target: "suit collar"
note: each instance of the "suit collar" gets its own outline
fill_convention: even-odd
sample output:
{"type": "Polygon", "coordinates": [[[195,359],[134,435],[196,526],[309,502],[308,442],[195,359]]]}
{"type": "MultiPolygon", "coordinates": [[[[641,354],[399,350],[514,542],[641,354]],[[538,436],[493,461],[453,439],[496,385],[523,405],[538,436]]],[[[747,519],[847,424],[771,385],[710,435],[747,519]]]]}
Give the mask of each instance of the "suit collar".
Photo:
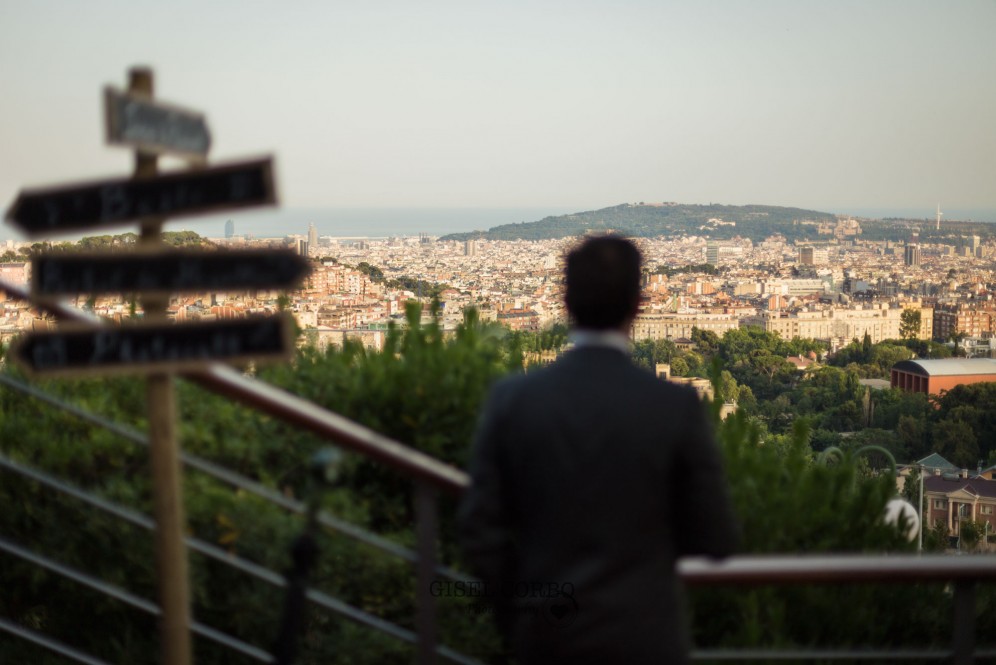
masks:
{"type": "Polygon", "coordinates": [[[620,331],[608,330],[594,330],[576,329],[569,333],[568,340],[576,348],[609,348],[617,350],[627,355],[631,354],[631,343],[628,337],[620,331]]]}

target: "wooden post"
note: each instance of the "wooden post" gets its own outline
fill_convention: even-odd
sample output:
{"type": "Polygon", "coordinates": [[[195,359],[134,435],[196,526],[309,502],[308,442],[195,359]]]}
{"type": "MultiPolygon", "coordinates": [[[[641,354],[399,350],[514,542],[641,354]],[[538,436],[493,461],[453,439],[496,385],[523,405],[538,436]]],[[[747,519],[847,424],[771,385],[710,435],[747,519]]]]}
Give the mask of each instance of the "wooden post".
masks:
{"type": "MultiPolygon", "coordinates": [[[[161,615],[160,619],[161,661],[164,665],[191,665],[189,579],[184,534],[186,526],[182,488],[182,474],[176,437],[176,410],[172,376],[167,373],[152,373],[147,380],[147,396],[149,412],[150,463],[153,483],[154,516],[156,524],[155,538],[161,615]]],[[[153,72],[145,68],[133,68],[129,73],[129,91],[146,95],[151,99],[153,95],[153,72]]],[[[142,219],[140,243],[149,248],[162,246],[162,218],[142,219]]],[[[165,320],[169,297],[162,295],[143,296],[142,303],[146,318],[150,320],[165,320]]],[[[156,154],[135,150],[135,178],[155,176],[159,170],[156,154]]]]}

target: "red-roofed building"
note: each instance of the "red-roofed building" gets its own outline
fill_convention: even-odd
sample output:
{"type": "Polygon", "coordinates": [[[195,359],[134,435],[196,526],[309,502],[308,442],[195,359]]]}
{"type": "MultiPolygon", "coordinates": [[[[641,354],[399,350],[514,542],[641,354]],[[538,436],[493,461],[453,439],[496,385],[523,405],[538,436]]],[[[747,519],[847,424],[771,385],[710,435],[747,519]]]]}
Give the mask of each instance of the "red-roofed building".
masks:
{"type": "Polygon", "coordinates": [[[891,369],[891,386],[907,392],[919,392],[936,395],[960,385],[984,382],[996,382],[996,359],[982,358],[965,359],[960,358],[948,359],[906,360],[895,364],[891,369]]]}

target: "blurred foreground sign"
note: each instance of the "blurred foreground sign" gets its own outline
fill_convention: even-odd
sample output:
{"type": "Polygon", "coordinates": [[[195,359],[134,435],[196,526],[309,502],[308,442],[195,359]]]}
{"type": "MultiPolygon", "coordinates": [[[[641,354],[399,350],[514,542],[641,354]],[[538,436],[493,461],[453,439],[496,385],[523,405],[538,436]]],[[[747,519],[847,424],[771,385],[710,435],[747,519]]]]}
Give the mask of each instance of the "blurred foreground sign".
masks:
{"type": "Polygon", "coordinates": [[[258,160],[166,174],[145,178],[128,178],[45,189],[23,190],[7,212],[6,219],[29,236],[75,231],[115,225],[150,217],[183,217],[231,209],[276,203],[272,158],[258,160]]]}
{"type": "Polygon", "coordinates": [[[86,254],[65,253],[36,256],[32,261],[32,287],[34,295],[42,298],[63,295],[125,293],[167,293],[271,289],[286,289],[295,285],[308,273],[308,262],[290,250],[240,250],[236,251],[136,251],[128,253],[86,254]]]}
{"type": "Polygon", "coordinates": [[[126,93],[108,86],[105,91],[106,138],[108,142],[133,146],[143,151],[158,154],[174,154],[202,161],[210,149],[211,139],[204,115],[187,109],[153,100],[135,93],[126,93]]]}
{"type": "Polygon", "coordinates": [[[78,375],[92,371],[102,374],[146,373],[152,369],[181,371],[202,368],[206,361],[287,360],[292,346],[292,325],[286,315],[186,324],[152,323],[127,324],[117,327],[65,327],[56,331],[32,333],[13,344],[9,355],[29,373],[49,375],[66,374],[78,375]]]}

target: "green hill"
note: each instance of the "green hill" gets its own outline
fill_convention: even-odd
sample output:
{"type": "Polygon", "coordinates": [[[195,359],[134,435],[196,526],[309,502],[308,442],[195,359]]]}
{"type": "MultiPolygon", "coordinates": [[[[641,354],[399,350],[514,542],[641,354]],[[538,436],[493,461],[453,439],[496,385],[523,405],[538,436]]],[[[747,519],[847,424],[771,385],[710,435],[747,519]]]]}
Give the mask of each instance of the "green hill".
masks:
{"type": "Polygon", "coordinates": [[[615,231],[629,236],[648,237],[663,235],[707,235],[713,238],[722,239],[738,236],[760,240],[774,233],[782,233],[791,238],[815,235],[818,222],[835,221],[835,214],[797,208],[757,205],[737,206],[713,204],[702,205],[666,203],[662,204],[623,204],[598,210],[548,217],[538,221],[496,226],[487,231],[445,235],[444,240],[464,240],[472,238],[483,238],[504,240],[525,239],[529,240],[552,239],[582,235],[588,232],[615,231]]]}
{"type": "MultiPolygon", "coordinates": [[[[817,233],[820,222],[834,222],[838,217],[831,213],[798,208],[761,205],[738,206],[715,204],[704,205],[671,203],[655,204],[619,204],[601,209],[545,218],[539,221],[500,225],[487,230],[446,235],[441,240],[463,240],[477,238],[500,240],[532,240],[555,239],[583,235],[589,232],[614,232],[633,237],[646,237],[696,235],[723,241],[738,236],[758,242],[778,232],[790,240],[828,240],[829,236],[817,233]]],[[[881,219],[859,219],[862,230],[860,238],[867,240],[905,241],[913,230],[919,231],[921,241],[957,245],[963,236],[978,235],[984,240],[996,236],[996,225],[987,223],[945,220],[937,231],[932,220],[891,218],[881,219]]]]}

